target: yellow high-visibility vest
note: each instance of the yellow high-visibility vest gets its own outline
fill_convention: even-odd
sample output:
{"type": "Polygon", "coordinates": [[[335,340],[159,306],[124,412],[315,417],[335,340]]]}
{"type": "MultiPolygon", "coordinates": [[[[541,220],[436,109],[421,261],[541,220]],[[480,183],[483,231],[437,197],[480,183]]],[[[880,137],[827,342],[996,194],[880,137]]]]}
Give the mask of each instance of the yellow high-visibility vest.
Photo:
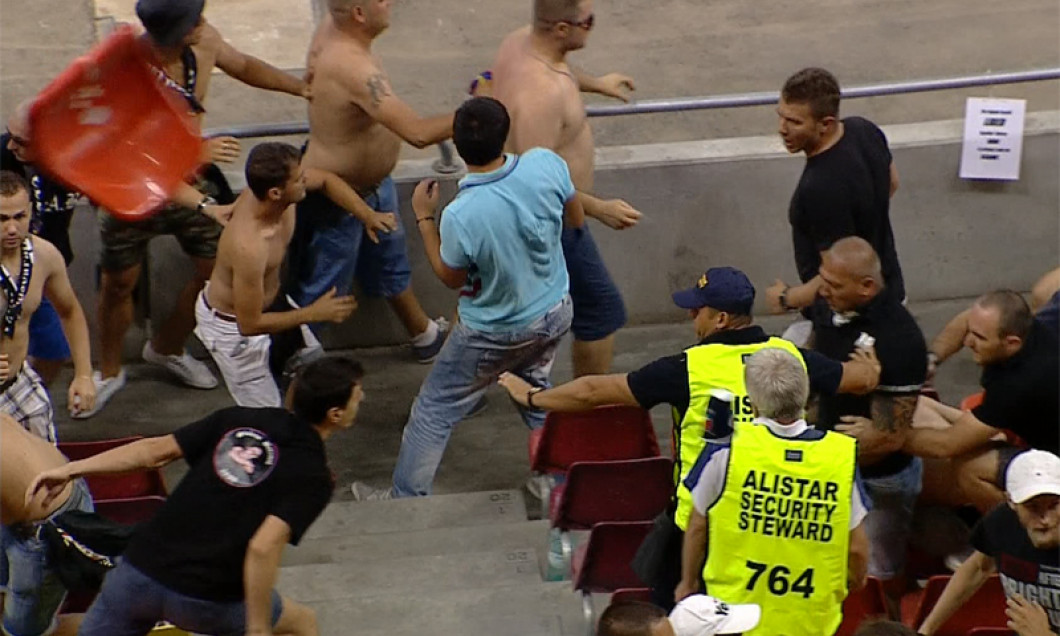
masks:
{"type": "Polygon", "coordinates": [[[805,362],[798,348],[788,341],[771,336],[767,341],[748,344],[733,344],[711,343],[694,346],[686,350],[690,401],[684,416],[674,428],[674,448],[678,449],[674,472],[677,501],[675,523],[682,531],[687,530],[692,511],[691,493],[683,483],[706,445],[705,432],[708,406],[711,390],[720,389],[733,393],[732,410],[734,422],[750,422],[755,416],[746,392],[744,380],[744,362],[750,355],[764,348],[780,348],[792,354],[805,366],[805,362]]]}
{"type": "Polygon", "coordinates": [[[736,424],[731,444],[723,494],[708,511],[708,553],[704,573],[707,593],[730,603],[758,603],[763,609],[759,626],[746,634],[765,636],[818,636],[834,634],[842,622],[842,604],[847,594],[847,574],[852,490],[854,486],[856,454],[855,439],[831,431],[814,440],[779,438],[764,424],[736,424]]]}

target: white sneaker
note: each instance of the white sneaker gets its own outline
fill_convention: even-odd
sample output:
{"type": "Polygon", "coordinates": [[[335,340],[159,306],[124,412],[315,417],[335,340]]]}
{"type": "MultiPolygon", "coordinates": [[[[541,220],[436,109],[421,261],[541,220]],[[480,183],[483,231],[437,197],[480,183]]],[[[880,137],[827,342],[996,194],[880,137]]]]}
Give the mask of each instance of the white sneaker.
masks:
{"type": "Polygon", "coordinates": [[[178,355],[165,355],[157,353],[153,348],[149,340],[143,347],[142,356],[146,362],[160,366],[168,370],[175,375],[187,386],[200,389],[214,389],[219,383],[207,365],[193,358],[185,351],[178,355]]]}
{"type": "Polygon", "coordinates": [[[103,378],[100,371],[93,372],[93,380],[96,390],[96,399],[92,410],[80,411],[71,414],[72,419],[87,419],[92,417],[102,410],[108,402],[119,390],[125,386],[127,378],[124,368],[122,368],[117,376],[107,378],[103,378]]]}

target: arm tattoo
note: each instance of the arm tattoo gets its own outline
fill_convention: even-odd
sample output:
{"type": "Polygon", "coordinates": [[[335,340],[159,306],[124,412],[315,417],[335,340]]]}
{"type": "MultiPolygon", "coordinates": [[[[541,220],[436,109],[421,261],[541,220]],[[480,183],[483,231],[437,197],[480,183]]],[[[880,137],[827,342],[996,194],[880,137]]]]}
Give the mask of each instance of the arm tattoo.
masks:
{"type": "Polygon", "coordinates": [[[371,104],[373,108],[378,108],[381,104],[383,99],[391,94],[386,75],[382,72],[377,72],[369,77],[366,84],[371,98],[371,104]]]}
{"type": "Polygon", "coordinates": [[[871,406],[871,419],[875,428],[883,432],[890,433],[904,432],[910,430],[918,399],[918,395],[892,395],[876,393],[872,395],[871,406]]]}

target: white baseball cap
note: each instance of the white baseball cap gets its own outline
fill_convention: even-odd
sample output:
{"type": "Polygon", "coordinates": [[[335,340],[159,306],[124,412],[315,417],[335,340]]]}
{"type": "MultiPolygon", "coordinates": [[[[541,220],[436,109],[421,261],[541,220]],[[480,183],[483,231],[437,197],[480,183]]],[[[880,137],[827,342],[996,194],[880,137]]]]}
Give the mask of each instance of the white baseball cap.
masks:
{"type": "Polygon", "coordinates": [[[753,629],[760,622],[761,608],[756,604],[744,604],[730,605],[710,596],[702,595],[692,595],[679,602],[670,614],[670,621],[677,636],[712,636],[722,634],[737,634],[753,629]]]}
{"type": "Polygon", "coordinates": [[[1006,470],[1006,489],[1011,500],[1017,504],[1023,503],[1038,495],[1045,494],[1060,495],[1060,457],[1049,452],[1038,450],[1028,450],[1014,457],[1006,470]]]}

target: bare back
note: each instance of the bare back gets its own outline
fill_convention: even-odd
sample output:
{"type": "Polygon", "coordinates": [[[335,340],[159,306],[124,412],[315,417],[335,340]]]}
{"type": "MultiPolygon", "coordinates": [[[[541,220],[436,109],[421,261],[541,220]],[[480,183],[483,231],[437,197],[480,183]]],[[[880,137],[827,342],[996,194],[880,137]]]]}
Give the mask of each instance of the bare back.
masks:
{"type": "Polygon", "coordinates": [[[492,69],[493,77],[492,86],[493,96],[504,104],[513,122],[507,146],[510,151],[520,153],[544,144],[544,139],[553,141],[548,146],[567,161],[574,184],[579,190],[591,192],[593,187],[594,163],[594,141],[577,82],[566,63],[553,65],[534,53],[530,46],[530,27],[525,27],[508,35],[501,45],[492,69]]]}
{"type": "Polygon", "coordinates": [[[397,135],[374,119],[354,101],[354,85],[369,83],[374,76],[385,77],[377,59],[354,40],[337,29],[330,16],[325,16],[317,30],[310,47],[307,64],[313,98],[309,105],[310,138],[302,166],[336,173],[356,189],[375,186],[393,171],[399,157],[401,141],[397,135]]]}
{"type": "MultiPolygon", "coordinates": [[[[65,263],[60,253],[52,244],[36,236],[30,236],[34,249],[34,262],[31,278],[20,316],[17,322],[13,337],[0,336],[0,352],[7,355],[12,374],[18,373],[27,356],[29,336],[29,321],[39,307],[47,284],[60,267],[65,271],[65,263]]],[[[15,281],[20,275],[21,249],[19,253],[1,259],[15,281]]]]}
{"type": "Polygon", "coordinates": [[[232,218],[221,234],[214,268],[209,283],[207,300],[211,306],[218,311],[232,315],[236,313],[234,295],[235,279],[244,267],[258,272],[264,267],[262,311],[269,307],[278,295],[280,286],[280,269],[294,231],[295,221],[295,209],[293,205],[288,207],[278,220],[270,221],[259,218],[255,215],[257,201],[248,190],[241,195],[233,211],[232,218]]]}
{"type": "Polygon", "coordinates": [[[37,500],[26,506],[24,498],[26,491],[33,479],[41,472],[64,465],[68,461],[52,444],[30,433],[17,424],[14,419],[5,414],[0,414],[0,504],[0,524],[10,525],[43,519],[63,505],[69,497],[74,485],[68,484],[61,495],[46,507],[41,506],[37,500]]]}

